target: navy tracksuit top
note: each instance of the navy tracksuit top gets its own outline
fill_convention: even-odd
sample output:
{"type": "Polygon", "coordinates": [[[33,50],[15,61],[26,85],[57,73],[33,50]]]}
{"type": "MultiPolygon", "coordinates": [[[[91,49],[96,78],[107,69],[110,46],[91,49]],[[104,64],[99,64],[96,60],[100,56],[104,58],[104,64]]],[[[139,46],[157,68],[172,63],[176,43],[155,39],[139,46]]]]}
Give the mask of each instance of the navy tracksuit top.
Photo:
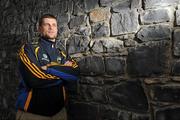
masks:
{"type": "Polygon", "coordinates": [[[43,38],[40,38],[38,44],[33,45],[35,44],[28,43],[22,46],[19,52],[19,69],[21,76],[21,80],[19,86],[19,94],[16,105],[18,109],[32,113],[46,116],[50,116],[54,115],[58,112],[64,107],[66,99],[66,87],[64,87],[64,83],[67,81],[74,81],[78,80],[78,73],[79,75],[78,67],[77,63],[72,59],[66,55],[66,53],[62,50],[60,50],[55,47],[55,43],[50,41],[43,38]],[[73,63],[72,66],[66,66],[65,63],[66,61],[70,61],[73,63]],[[42,70],[41,67],[45,65],[49,66],[47,70],[42,70]]]}

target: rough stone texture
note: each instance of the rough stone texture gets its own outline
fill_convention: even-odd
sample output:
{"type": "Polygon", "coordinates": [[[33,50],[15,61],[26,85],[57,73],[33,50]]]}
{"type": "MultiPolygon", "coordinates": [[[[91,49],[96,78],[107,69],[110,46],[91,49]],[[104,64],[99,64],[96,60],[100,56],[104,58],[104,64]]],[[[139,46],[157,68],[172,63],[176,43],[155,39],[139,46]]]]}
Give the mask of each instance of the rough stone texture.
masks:
{"type": "Polygon", "coordinates": [[[103,23],[98,23],[91,26],[92,32],[92,36],[93,38],[106,37],[110,35],[109,25],[105,22],[103,23]]]}
{"type": "Polygon", "coordinates": [[[156,111],[155,115],[155,119],[158,120],[179,120],[180,116],[180,108],[178,107],[170,107],[172,108],[167,108],[161,109],[157,111],[156,111]]]}
{"type": "Polygon", "coordinates": [[[177,10],[176,13],[176,25],[180,25],[180,10],[177,10]]]}
{"type": "Polygon", "coordinates": [[[178,75],[179,77],[180,73],[180,61],[178,60],[179,61],[174,61],[172,67],[172,75],[178,75]]]}
{"type": "Polygon", "coordinates": [[[68,51],[71,55],[73,53],[84,52],[88,50],[88,45],[90,41],[88,37],[80,36],[74,35],[76,36],[72,36],[67,42],[68,46],[68,51]]]}
{"type": "Polygon", "coordinates": [[[168,68],[168,55],[170,48],[170,46],[168,42],[160,42],[156,43],[151,43],[144,46],[139,47],[135,49],[131,49],[129,50],[129,54],[127,58],[127,69],[130,76],[156,76],[164,74],[168,71],[166,71],[168,68]]]}
{"type": "Polygon", "coordinates": [[[93,51],[98,53],[103,52],[118,52],[122,51],[123,47],[124,49],[123,42],[123,41],[112,38],[103,38],[95,40],[93,45],[92,48],[93,51]]]}
{"type": "Polygon", "coordinates": [[[173,14],[171,11],[173,10],[167,9],[156,9],[154,10],[146,10],[141,16],[141,20],[142,24],[149,24],[156,23],[167,22],[171,21],[173,14]]]}
{"type": "Polygon", "coordinates": [[[110,103],[113,104],[118,107],[122,108],[131,109],[133,111],[143,112],[147,112],[148,110],[148,105],[147,98],[144,92],[143,91],[142,93],[143,89],[139,81],[123,81],[125,82],[121,82],[115,86],[112,87],[109,92],[110,96],[110,103]],[[135,98],[137,99],[134,99],[135,98]]]}
{"type": "Polygon", "coordinates": [[[91,101],[103,103],[107,103],[107,99],[105,91],[106,90],[101,87],[97,86],[93,86],[81,85],[80,88],[80,96],[82,96],[85,101],[91,101]]]}
{"type": "Polygon", "coordinates": [[[173,48],[173,52],[175,56],[180,56],[180,39],[179,41],[180,35],[180,29],[175,29],[174,32],[173,36],[174,40],[173,48]]]}
{"type": "Polygon", "coordinates": [[[166,25],[157,25],[153,26],[149,26],[141,28],[137,35],[137,38],[144,42],[145,41],[150,41],[165,40],[169,40],[171,37],[171,30],[170,26],[166,25]]]}
{"type": "Polygon", "coordinates": [[[82,16],[77,16],[71,19],[69,24],[71,24],[69,26],[70,28],[77,27],[83,24],[85,24],[86,20],[86,16],[84,15],[80,15],[82,16]]]}
{"type": "Polygon", "coordinates": [[[174,102],[179,103],[180,99],[179,95],[180,93],[180,86],[175,84],[171,84],[169,85],[159,85],[159,86],[157,85],[152,87],[150,91],[152,100],[163,102],[167,102],[170,103],[174,102]]]}
{"type": "Polygon", "coordinates": [[[86,57],[80,61],[79,61],[78,65],[79,63],[80,70],[82,74],[91,75],[96,75],[103,74],[105,71],[104,62],[102,57],[100,56],[88,56],[86,57]]]}
{"type": "Polygon", "coordinates": [[[122,59],[118,57],[112,58],[114,57],[107,57],[106,59],[105,57],[105,62],[106,70],[107,74],[112,75],[119,75],[124,74],[125,70],[125,60],[122,59]]]}
{"type": "Polygon", "coordinates": [[[92,11],[91,10],[89,17],[90,15],[90,21],[93,22],[107,21],[109,21],[111,15],[110,10],[110,8],[102,8],[100,9],[96,9],[92,11]]]}
{"type": "Polygon", "coordinates": [[[76,102],[71,102],[69,106],[69,110],[70,110],[69,112],[70,116],[69,120],[98,120],[98,105],[90,104],[91,103],[76,102]],[[77,109],[78,107],[78,111],[77,109]]]}
{"type": "Polygon", "coordinates": [[[85,13],[85,12],[89,12],[89,11],[98,7],[98,0],[77,0],[72,2],[74,2],[74,10],[73,14],[76,15],[81,15],[85,13]]]}
{"type": "Polygon", "coordinates": [[[19,79],[17,63],[17,53],[22,43],[29,41],[36,42],[39,35],[37,31],[37,21],[43,13],[51,13],[57,16],[59,25],[58,41],[56,47],[65,49],[78,61],[80,68],[80,80],[77,82],[68,82],[70,99],[69,103],[68,116],[71,120],[180,120],[179,111],[180,68],[179,31],[180,19],[179,15],[180,5],[180,0],[42,0],[44,1],[36,0],[0,0],[0,12],[1,16],[0,23],[0,88],[0,120],[11,120],[15,119],[15,103],[17,96],[17,88],[19,79]]]}
{"type": "Polygon", "coordinates": [[[152,8],[160,6],[163,6],[174,5],[178,4],[180,1],[178,0],[144,0],[145,9],[146,8],[152,8]]]}
{"type": "Polygon", "coordinates": [[[118,35],[128,33],[133,33],[137,31],[138,29],[138,13],[135,11],[127,11],[123,10],[118,13],[114,13],[112,14],[111,23],[112,35],[118,35]]]}

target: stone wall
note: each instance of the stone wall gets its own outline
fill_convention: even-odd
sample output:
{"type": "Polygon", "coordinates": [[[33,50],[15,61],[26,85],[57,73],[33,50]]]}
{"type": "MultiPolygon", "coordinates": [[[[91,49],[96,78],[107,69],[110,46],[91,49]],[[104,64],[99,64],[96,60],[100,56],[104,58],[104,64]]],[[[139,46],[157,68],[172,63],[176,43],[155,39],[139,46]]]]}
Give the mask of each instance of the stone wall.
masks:
{"type": "MultiPolygon", "coordinates": [[[[38,35],[36,29],[37,21],[42,14],[47,13],[52,13],[57,16],[59,25],[59,35],[58,39],[61,40],[66,47],[68,52],[78,61],[81,73],[80,81],[71,87],[70,94],[69,112],[70,120],[180,120],[180,40],[180,0],[42,0],[0,0],[0,15],[2,16],[0,20],[0,39],[1,41],[0,48],[0,112],[1,120],[13,119],[15,112],[15,108],[16,92],[18,83],[17,58],[17,52],[21,44],[25,41],[36,41],[38,35]]],[[[60,47],[60,43],[56,45],[60,47]]]]}

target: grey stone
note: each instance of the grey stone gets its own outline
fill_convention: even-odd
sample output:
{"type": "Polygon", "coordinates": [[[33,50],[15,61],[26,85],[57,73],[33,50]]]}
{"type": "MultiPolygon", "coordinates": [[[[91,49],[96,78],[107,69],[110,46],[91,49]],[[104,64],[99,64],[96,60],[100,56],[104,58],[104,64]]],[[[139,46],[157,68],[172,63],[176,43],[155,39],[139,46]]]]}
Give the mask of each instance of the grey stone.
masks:
{"type": "Polygon", "coordinates": [[[69,106],[70,112],[69,110],[70,117],[69,115],[69,120],[98,120],[98,119],[99,110],[98,105],[94,104],[79,102],[76,102],[72,101],[70,103],[69,101],[69,106]],[[78,111],[77,109],[78,107],[78,111]]]}
{"type": "Polygon", "coordinates": [[[170,46],[169,42],[158,42],[154,43],[148,43],[147,45],[135,48],[129,50],[129,53],[127,59],[127,70],[129,75],[132,76],[157,76],[168,73],[167,72],[168,66],[169,66],[168,62],[169,56],[168,58],[170,51],[170,46]]]}
{"type": "Polygon", "coordinates": [[[124,49],[123,41],[115,39],[116,38],[100,38],[102,39],[98,39],[94,41],[94,44],[92,48],[93,51],[98,53],[103,52],[118,52],[122,51],[123,47],[124,49]]]}
{"type": "Polygon", "coordinates": [[[129,39],[124,41],[124,46],[127,47],[133,47],[137,45],[137,42],[135,40],[129,39]]]}
{"type": "Polygon", "coordinates": [[[103,75],[101,74],[105,73],[105,69],[104,62],[103,58],[100,56],[88,56],[84,58],[78,62],[81,74],[88,75],[103,75]]]}
{"type": "Polygon", "coordinates": [[[102,37],[106,37],[110,35],[109,25],[105,22],[103,23],[98,23],[91,26],[92,28],[91,27],[92,31],[92,37],[95,38],[102,37]]]}
{"type": "Polygon", "coordinates": [[[82,98],[86,101],[92,101],[96,102],[105,103],[107,102],[107,98],[105,93],[105,89],[101,87],[97,86],[84,85],[80,85],[80,94],[81,98],[82,98]]]}
{"type": "Polygon", "coordinates": [[[132,116],[132,120],[150,120],[150,115],[145,115],[133,114],[132,116]]]}
{"type": "Polygon", "coordinates": [[[73,6],[74,4],[73,9],[74,7],[73,11],[73,15],[84,15],[85,11],[85,9],[84,0],[75,0],[77,1],[73,1],[73,6]]]}
{"type": "Polygon", "coordinates": [[[174,61],[172,65],[172,75],[174,75],[179,76],[180,74],[180,61],[178,60],[179,61],[174,61]]]}
{"type": "Polygon", "coordinates": [[[142,6],[142,0],[131,0],[131,9],[136,9],[134,8],[140,9],[142,6]]]}
{"type": "Polygon", "coordinates": [[[113,109],[113,108],[109,106],[101,105],[100,108],[100,112],[101,110],[100,115],[100,119],[105,120],[118,120],[119,112],[119,110],[115,109],[113,109]]]}
{"type": "Polygon", "coordinates": [[[70,14],[65,13],[65,14],[58,15],[57,17],[58,21],[58,25],[61,26],[65,25],[63,24],[67,25],[70,20],[70,14]]]}
{"type": "Polygon", "coordinates": [[[175,84],[171,84],[169,85],[155,85],[150,88],[151,97],[154,101],[167,102],[171,103],[174,102],[179,103],[180,99],[180,95],[179,97],[180,91],[180,86],[175,84]]]}
{"type": "Polygon", "coordinates": [[[146,8],[152,8],[160,6],[164,6],[175,5],[179,3],[179,0],[144,0],[145,9],[146,8]]]}
{"type": "Polygon", "coordinates": [[[173,46],[173,54],[176,56],[180,56],[180,38],[179,40],[180,36],[180,29],[175,29],[174,32],[173,37],[174,41],[173,46]]]}
{"type": "Polygon", "coordinates": [[[138,21],[138,15],[137,11],[123,11],[123,10],[119,13],[113,13],[112,16],[111,21],[111,25],[112,35],[117,35],[129,33],[133,33],[137,31],[139,26],[138,21]]]}
{"type": "Polygon", "coordinates": [[[125,70],[125,60],[121,58],[115,57],[107,57],[105,58],[105,62],[106,70],[107,74],[112,75],[119,75],[124,74],[125,70]]]}
{"type": "Polygon", "coordinates": [[[82,75],[79,82],[83,84],[87,84],[96,85],[100,85],[104,84],[104,78],[102,77],[98,77],[92,76],[94,77],[90,77],[86,76],[88,77],[82,77],[82,75]]]}
{"type": "Polygon", "coordinates": [[[74,10],[73,14],[76,15],[83,15],[83,14],[88,12],[91,11],[91,10],[96,8],[99,7],[98,0],[77,0],[75,1],[74,2],[74,10]]]}
{"type": "Polygon", "coordinates": [[[113,9],[113,11],[118,12],[118,11],[123,9],[127,9],[131,8],[132,9],[137,8],[141,8],[142,4],[142,0],[100,0],[100,5],[102,6],[106,6],[114,8],[113,9]]]}
{"type": "Polygon", "coordinates": [[[114,12],[121,12],[121,10],[128,9],[129,9],[131,4],[130,0],[120,0],[118,4],[113,6],[112,9],[114,12]]]}
{"type": "Polygon", "coordinates": [[[90,41],[89,37],[85,36],[79,36],[76,35],[72,36],[69,40],[68,38],[67,44],[68,52],[69,54],[81,52],[85,52],[89,50],[89,49],[88,45],[90,41]]]}
{"type": "Polygon", "coordinates": [[[142,24],[148,24],[157,23],[166,22],[170,22],[173,17],[172,18],[173,14],[170,9],[156,9],[154,10],[146,10],[144,14],[141,15],[141,20],[142,24]]]}
{"type": "Polygon", "coordinates": [[[180,25],[180,10],[177,10],[176,13],[176,25],[180,25]]]}
{"type": "Polygon", "coordinates": [[[92,35],[91,34],[91,28],[88,26],[87,26],[81,25],[83,26],[79,26],[75,31],[75,34],[86,36],[92,35]]]}
{"type": "Polygon", "coordinates": [[[122,81],[118,84],[116,86],[112,86],[112,87],[109,92],[110,99],[110,103],[120,108],[122,108],[129,109],[133,111],[146,112],[148,111],[148,101],[143,89],[140,82],[135,80],[128,80],[126,81],[122,81]],[[134,99],[135,98],[137,99],[134,99]]]}
{"type": "Polygon", "coordinates": [[[130,120],[132,115],[131,114],[133,113],[125,111],[121,111],[121,113],[120,111],[118,116],[119,120],[130,120]]]}
{"type": "Polygon", "coordinates": [[[86,16],[84,15],[79,15],[81,16],[76,16],[70,20],[69,26],[72,30],[73,27],[77,27],[81,25],[86,24],[86,16]]]}
{"type": "Polygon", "coordinates": [[[98,0],[84,0],[85,7],[85,11],[88,12],[91,10],[96,8],[99,7],[98,0]]]}
{"type": "Polygon", "coordinates": [[[112,1],[114,0],[100,0],[100,5],[103,6],[111,6],[112,5],[112,1]]]}
{"type": "Polygon", "coordinates": [[[145,41],[150,41],[165,40],[169,40],[171,37],[171,30],[170,26],[166,25],[156,25],[154,26],[148,26],[141,28],[139,32],[137,34],[137,38],[144,42],[145,41]]]}
{"type": "Polygon", "coordinates": [[[179,120],[180,116],[180,108],[178,107],[168,107],[170,108],[158,109],[155,113],[155,119],[158,120],[179,120]]]}

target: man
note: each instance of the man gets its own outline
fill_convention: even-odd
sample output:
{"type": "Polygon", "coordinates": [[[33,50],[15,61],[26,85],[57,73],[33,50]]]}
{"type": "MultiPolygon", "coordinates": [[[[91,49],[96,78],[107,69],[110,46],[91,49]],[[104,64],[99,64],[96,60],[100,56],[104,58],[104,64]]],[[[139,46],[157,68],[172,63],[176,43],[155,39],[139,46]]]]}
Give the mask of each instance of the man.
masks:
{"type": "Polygon", "coordinates": [[[65,106],[67,98],[66,95],[66,89],[63,84],[68,81],[76,81],[78,73],[78,66],[75,61],[65,54],[65,52],[56,48],[55,46],[58,29],[57,21],[56,17],[50,14],[45,14],[40,18],[39,23],[38,31],[40,32],[41,36],[39,40],[38,44],[34,44],[28,43],[22,46],[19,53],[20,60],[19,61],[19,68],[22,79],[21,79],[19,87],[19,94],[16,105],[18,109],[16,116],[16,120],[66,120],[67,118],[65,106]]]}

